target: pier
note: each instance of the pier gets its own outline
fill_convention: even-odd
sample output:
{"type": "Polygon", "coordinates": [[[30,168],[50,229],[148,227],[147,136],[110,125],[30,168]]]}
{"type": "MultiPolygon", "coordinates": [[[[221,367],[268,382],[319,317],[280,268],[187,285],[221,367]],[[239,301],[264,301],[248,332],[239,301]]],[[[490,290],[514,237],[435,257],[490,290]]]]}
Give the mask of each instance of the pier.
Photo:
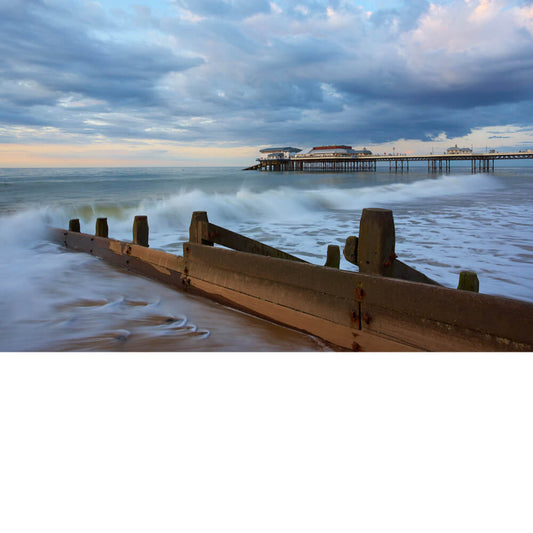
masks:
{"type": "Polygon", "coordinates": [[[499,152],[460,154],[393,155],[350,155],[343,154],[322,157],[314,155],[300,154],[294,156],[274,159],[266,158],[258,160],[258,163],[243,170],[300,172],[344,172],[377,171],[379,164],[379,168],[388,167],[389,172],[401,172],[408,171],[410,163],[417,162],[427,162],[428,172],[450,172],[452,163],[460,161],[469,161],[472,173],[494,171],[495,161],[533,159],[533,151],[525,152],[499,152]]]}

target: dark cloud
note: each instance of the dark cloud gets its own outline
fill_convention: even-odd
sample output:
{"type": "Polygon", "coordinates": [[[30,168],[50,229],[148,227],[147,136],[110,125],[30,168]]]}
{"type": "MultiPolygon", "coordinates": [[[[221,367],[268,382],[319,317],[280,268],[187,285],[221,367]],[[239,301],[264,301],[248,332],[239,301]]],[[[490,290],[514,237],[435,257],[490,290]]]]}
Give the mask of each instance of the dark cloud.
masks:
{"type": "Polygon", "coordinates": [[[444,133],[449,137],[466,135],[472,128],[510,124],[531,127],[533,63],[533,18],[517,5],[496,12],[475,3],[456,0],[431,4],[425,0],[382,4],[389,7],[372,12],[346,0],[327,1],[176,0],[169,3],[166,15],[156,15],[149,2],[140,1],[129,9],[106,9],[104,4],[83,1],[63,2],[48,0],[0,1],[0,121],[4,129],[14,126],[45,126],[83,137],[158,139],[203,143],[222,141],[261,144],[277,142],[306,145],[329,141],[368,144],[403,138],[426,140],[444,133]]]}
{"type": "Polygon", "coordinates": [[[7,104],[0,113],[1,120],[7,120],[7,106],[57,106],[58,117],[66,112],[60,105],[60,100],[74,94],[82,98],[100,99],[104,110],[106,106],[157,105],[154,83],[160,78],[170,72],[184,71],[203,62],[199,57],[181,56],[167,46],[151,42],[122,42],[113,38],[114,23],[104,18],[102,12],[78,17],[61,7],[50,7],[44,2],[32,0],[26,2],[2,3],[0,10],[0,56],[6,59],[1,64],[0,98],[7,104]],[[95,28],[91,25],[96,21],[100,24],[95,28]]]}

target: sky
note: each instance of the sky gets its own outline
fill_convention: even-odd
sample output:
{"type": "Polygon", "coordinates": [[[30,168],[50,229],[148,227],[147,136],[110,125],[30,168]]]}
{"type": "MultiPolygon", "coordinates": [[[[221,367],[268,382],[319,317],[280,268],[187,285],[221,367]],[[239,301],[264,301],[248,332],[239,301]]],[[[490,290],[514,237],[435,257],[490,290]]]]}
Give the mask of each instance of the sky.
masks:
{"type": "Polygon", "coordinates": [[[501,151],[533,148],[533,1],[469,0],[422,1],[287,0],[0,0],[0,167],[69,166],[147,166],[250,165],[266,146],[292,146],[307,150],[315,145],[342,144],[369,148],[374,152],[439,153],[456,144],[479,151],[494,148],[501,151]]]}

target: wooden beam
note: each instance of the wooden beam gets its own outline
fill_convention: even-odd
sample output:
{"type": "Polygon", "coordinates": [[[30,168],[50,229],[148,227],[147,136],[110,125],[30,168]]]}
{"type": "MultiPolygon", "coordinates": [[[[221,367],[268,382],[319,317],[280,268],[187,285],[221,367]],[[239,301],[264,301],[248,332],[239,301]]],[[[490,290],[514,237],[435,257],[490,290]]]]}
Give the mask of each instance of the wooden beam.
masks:
{"type": "Polygon", "coordinates": [[[259,256],[187,243],[184,248],[184,258],[187,271],[187,286],[206,294],[216,294],[228,302],[270,319],[316,335],[347,349],[395,349],[448,351],[529,350],[533,347],[533,333],[529,327],[533,320],[533,305],[526,302],[383,277],[355,273],[314,265],[259,256]],[[342,329],[336,333],[326,334],[321,326],[317,331],[312,325],[315,318],[342,329]],[[297,323],[283,322],[282,311],[292,310],[298,313],[297,323]]]}
{"type": "Polygon", "coordinates": [[[207,241],[235,250],[248,253],[280,258],[298,262],[305,262],[304,260],[275,248],[264,244],[260,242],[229,230],[211,223],[208,223],[207,241]]]}

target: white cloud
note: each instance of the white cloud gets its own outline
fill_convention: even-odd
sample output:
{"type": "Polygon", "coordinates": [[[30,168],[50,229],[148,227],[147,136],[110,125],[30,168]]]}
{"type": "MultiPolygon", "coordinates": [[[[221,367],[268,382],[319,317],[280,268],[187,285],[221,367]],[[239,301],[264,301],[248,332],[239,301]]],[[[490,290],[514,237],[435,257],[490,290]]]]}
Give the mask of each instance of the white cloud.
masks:
{"type": "Polygon", "coordinates": [[[271,13],[278,15],[282,14],[283,12],[282,8],[277,4],[274,2],[270,2],[270,7],[271,13]]]}

